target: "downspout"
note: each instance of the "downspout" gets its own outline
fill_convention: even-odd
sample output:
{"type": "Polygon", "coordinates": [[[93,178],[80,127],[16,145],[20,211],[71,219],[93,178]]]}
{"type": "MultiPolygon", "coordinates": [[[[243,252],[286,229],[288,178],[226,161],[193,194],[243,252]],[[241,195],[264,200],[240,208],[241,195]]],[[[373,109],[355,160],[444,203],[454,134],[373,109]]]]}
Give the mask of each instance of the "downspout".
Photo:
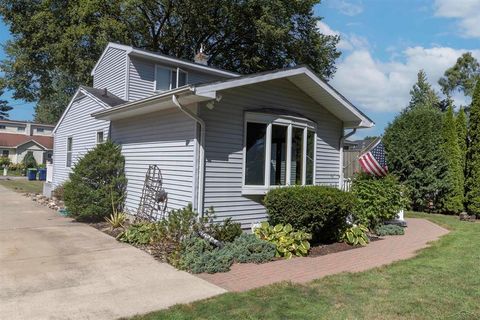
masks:
{"type": "Polygon", "coordinates": [[[205,151],[204,147],[205,143],[205,130],[206,126],[204,121],[196,115],[182,106],[177,99],[176,95],[172,95],[172,101],[179,109],[182,112],[192,119],[200,125],[200,143],[199,166],[198,190],[197,203],[198,201],[197,209],[198,213],[203,217],[204,211],[203,213],[204,191],[204,182],[205,160],[205,151]]]}
{"type": "Polygon", "coordinates": [[[352,131],[347,134],[342,135],[339,142],[340,146],[340,155],[339,174],[339,188],[342,188],[342,184],[344,179],[343,169],[343,156],[344,158],[343,151],[344,141],[348,138],[356,133],[357,129],[358,128],[354,128],[352,131]]]}

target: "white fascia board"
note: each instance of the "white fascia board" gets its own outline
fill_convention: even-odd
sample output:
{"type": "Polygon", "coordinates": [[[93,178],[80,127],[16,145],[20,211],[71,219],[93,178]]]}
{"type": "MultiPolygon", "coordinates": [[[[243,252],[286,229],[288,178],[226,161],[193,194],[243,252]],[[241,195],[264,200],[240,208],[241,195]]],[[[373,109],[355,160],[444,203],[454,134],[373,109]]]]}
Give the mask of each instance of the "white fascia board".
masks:
{"type": "Polygon", "coordinates": [[[62,122],[69,111],[72,105],[77,99],[77,97],[80,93],[84,95],[89,97],[96,102],[105,109],[110,107],[109,106],[85,90],[80,87],[77,90],[71,99],[67,107],[62,114],[61,118],[60,119],[57,123],[52,132],[52,134],[55,134],[59,126],[62,122]]]}
{"type": "Polygon", "coordinates": [[[198,95],[207,95],[217,91],[229,89],[262,82],[295,76],[301,74],[305,74],[326,92],[342,105],[345,108],[355,115],[361,123],[362,127],[373,127],[374,123],[364,115],[347,100],[339,94],[330,86],[323,81],[306,67],[298,67],[300,68],[276,71],[255,76],[255,75],[244,77],[240,79],[231,79],[209,85],[207,84],[196,88],[194,92],[198,95]]]}
{"type": "Polygon", "coordinates": [[[17,148],[30,142],[32,142],[39,146],[45,150],[51,150],[47,148],[38,142],[33,139],[31,139],[29,140],[24,142],[14,147],[17,148]]]}
{"type": "Polygon", "coordinates": [[[104,57],[109,48],[114,48],[126,51],[127,55],[132,51],[132,47],[115,43],[110,42],[103,51],[100,57],[97,61],[94,67],[91,72],[91,76],[94,76],[95,71],[98,66],[104,57]]]}
{"type": "Polygon", "coordinates": [[[63,121],[64,118],[70,109],[72,104],[76,100],[79,93],[80,93],[80,89],[79,87],[71,99],[69,103],[64,111],[61,116],[59,120],[54,128],[52,132],[52,134],[55,134],[59,126],[63,121]]]}

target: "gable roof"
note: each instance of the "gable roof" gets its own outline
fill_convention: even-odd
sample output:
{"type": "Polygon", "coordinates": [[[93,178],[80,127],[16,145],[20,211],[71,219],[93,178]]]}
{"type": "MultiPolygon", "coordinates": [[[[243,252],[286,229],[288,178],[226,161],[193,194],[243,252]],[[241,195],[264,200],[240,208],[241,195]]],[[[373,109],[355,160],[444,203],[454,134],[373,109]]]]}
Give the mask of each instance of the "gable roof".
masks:
{"type": "Polygon", "coordinates": [[[346,128],[366,128],[374,126],[374,122],[363,113],[330,85],[319,78],[315,73],[305,66],[292,67],[294,68],[283,69],[247,75],[229,79],[199,84],[193,84],[165,92],[142,99],[120,105],[110,109],[94,113],[93,116],[99,119],[111,120],[117,118],[126,117],[143,113],[174,107],[171,99],[172,95],[178,95],[180,103],[186,104],[210,100],[217,98],[217,92],[249,85],[257,84],[278,79],[288,79],[289,81],[338,118],[342,120],[346,128]]]}
{"type": "Polygon", "coordinates": [[[22,134],[0,133],[0,147],[11,148],[16,148],[29,142],[33,142],[37,144],[43,148],[47,150],[53,150],[53,137],[47,136],[37,136],[33,135],[31,136],[22,134]]]}
{"type": "Polygon", "coordinates": [[[177,58],[163,54],[134,47],[126,45],[110,42],[106,47],[92,70],[91,75],[94,75],[96,69],[102,60],[109,48],[114,48],[126,51],[127,55],[142,57],[148,59],[155,60],[159,62],[163,62],[169,64],[173,64],[177,65],[181,67],[188,68],[202,72],[227,77],[238,77],[240,74],[232,72],[209,66],[182,59],[177,58]]]}
{"type": "Polygon", "coordinates": [[[65,116],[69,111],[74,101],[83,96],[88,96],[99,104],[102,108],[106,109],[110,108],[126,103],[126,101],[118,97],[105,89],[98,89],[85,86],[80,86],[75,93],[67,106],[58,122],[52,132],[55,133],[65,117],[65,116]]]}

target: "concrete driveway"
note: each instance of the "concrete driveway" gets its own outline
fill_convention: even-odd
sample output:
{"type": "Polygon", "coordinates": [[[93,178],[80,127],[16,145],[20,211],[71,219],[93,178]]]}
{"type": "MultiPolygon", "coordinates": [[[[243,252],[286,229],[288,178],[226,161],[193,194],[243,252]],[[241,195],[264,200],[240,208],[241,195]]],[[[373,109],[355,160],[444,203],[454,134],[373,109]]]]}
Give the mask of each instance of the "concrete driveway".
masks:
{"type": "Polygon", "coordinates": [[[148,312],[164,308],[180,303],[186,303],[220,294],[226,291],[188,273],[179,271],[167,264],[160,263],[144,252],[128,245],[120,243],[111,237],[91,227],[60,217],[51,210],[37,204],[19,194],[0,187],[0,319],[114,319],[148,312]]]}

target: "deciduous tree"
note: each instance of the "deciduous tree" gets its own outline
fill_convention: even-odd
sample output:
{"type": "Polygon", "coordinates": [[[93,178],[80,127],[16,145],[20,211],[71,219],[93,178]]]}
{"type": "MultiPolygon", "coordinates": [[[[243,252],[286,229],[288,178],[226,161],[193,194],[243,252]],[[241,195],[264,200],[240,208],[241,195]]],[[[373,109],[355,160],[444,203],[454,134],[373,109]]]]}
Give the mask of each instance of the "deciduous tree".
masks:
{"type": "Polygon", "coordinates": [[[36,117],[38,121],[54,122],[65,107],[70,97],[79,84],[91,84],[90,72],[106,44],[110,41],[118,42],[190,60],[203,44],[211,65],[240,73],[251,73],[301,64],[307,64],[324,79],[329,79],[335,71],[334,61],[340,54],[335,47],[339,40],[338,36],[324,35],[318,32],[317,23],[321,18],[314,16],[313,7],[319,0],[253,0],[249,1],[233,0],[114,0],[110,1],[90,0],[69,1],[49,0],[29,1],[0,0],[0,13],[4,21],[9,27],[13,37],[5,46],[6,58],[1,64],[8,87],[13,91],[15,98],[38,102],[36,117]]]}
{"type": "Polygon", "coordinates": [[[480,76],[480,64],[473,56],[470,52],[466,52],[459,57],[456,62],[455,65],[445,71],[444,76],[438,81],[444,94],[450,95],[456,91],[462,92],[467,96],[472,97],[476,83],[480,76]]]}

